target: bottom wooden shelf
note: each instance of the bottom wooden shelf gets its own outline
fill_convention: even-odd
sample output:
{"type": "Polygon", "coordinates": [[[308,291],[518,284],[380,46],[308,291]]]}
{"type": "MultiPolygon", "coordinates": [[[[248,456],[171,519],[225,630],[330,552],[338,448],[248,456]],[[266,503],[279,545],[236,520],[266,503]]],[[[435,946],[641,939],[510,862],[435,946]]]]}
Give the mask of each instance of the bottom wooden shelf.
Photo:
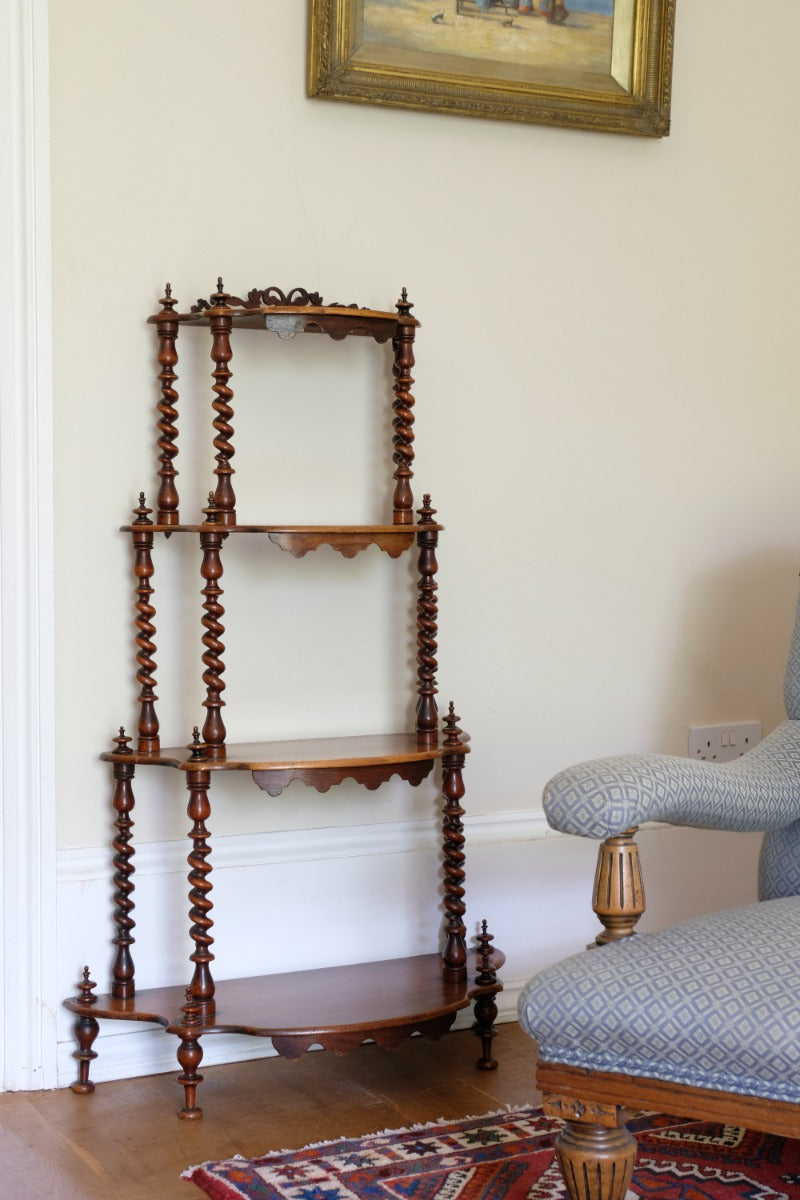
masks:
{"type": "Polygon", "coordinates": [[[195,1088],[202,1078],[195,1071],[202,1057],[198,1042],[204,1035],[224,1032],[271,1038],[277,1053],[295,1059],[315,1045],[343,1054],[368,1040],[393,1048],[415,1032],[438,1038],[450,1028],[458,1012],[476,1000],[476,1032],[485,1039],[483,1059],[477,1064],[487,1070],[496,1065],[489,1053],[496,1010],[492,1001],[503,985],[495,975],[506,959],[503,952],[492,947],[487,963],[478,950],[469,951],[465,978],[453,980],[446,976],[440,954],[428,955],[258,977],[216,981],[214,1000],[202,1006],[187,1004],[187,990],[183,985],[139,990],[132,998],[121,999],[108,994],[78,996],[65,1001],[65,1007],[76,1015],[80,1077],[72,1089],[82,1092],[94,1090],[87,1071],[96,1054],[91,1048],[99,1019],[156,1023],[180,1039],[178,1058],[185,1071],[180,1080],[187,1089],[187,1105],[180,1116],[200,1116],[187,1085],[195,1088]],[[493,977],[489,983],[477,983],[476,976],[487,978],[486,968],[493,977]],[[191,1061],[187,1069],[184,1059],[187,1053],[191,1061]]]}

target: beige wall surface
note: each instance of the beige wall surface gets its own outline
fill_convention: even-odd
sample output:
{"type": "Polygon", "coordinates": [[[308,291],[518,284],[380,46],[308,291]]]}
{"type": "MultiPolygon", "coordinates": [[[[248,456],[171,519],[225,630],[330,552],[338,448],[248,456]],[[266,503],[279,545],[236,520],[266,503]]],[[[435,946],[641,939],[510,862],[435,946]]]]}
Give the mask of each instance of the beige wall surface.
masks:
{"type": "MultiPolygon", "coordinates": [[[[108,779],[97,758],[121,723],[135,725],[130,557],[121,526],[143,488],[153,500],[154,338],[145,323],[169,279],[182,308],[213,290],[218,274],[233,293],[273,284],[318,289],[326,299],[387,308],[406,285],[418,314],[416,491],[429,490],[446,528],[440,551],[440,686],[473,736],[466,801],[474,814],[538,807],[543,781],[571,760],[626,751],[684,752],[688,725],[752,716],[770,728],[781,718],[780,679],[795,595],[800,509],[796,214],[800,208],[795,108],[800,5],[784,5],[766,33],[759,10],[741,0],[682,0],[677,17],[671,137],[657,141],[308,100],[305,95],[306,7],[300,0],[177,0],[119,5],[90,0],[57,0],[51,7],[59,847],[100,846],[108,837],[108,779]]],[[[384,729],[405,716],[414,645],[404,599],[414,571],[372,551],[348,564],[326,549],[299,562],[267,547],[231,555],[226,581],[227,723],[233,739],[384,729]]],[[[240,514],[251,521],[359,520],[385,510],[387,361],[373,346],[243,338],[233,358],[240,514]]],[[[201,717],[197,550],[174,539],[157,547],[158,680],[165,743],[185,742],[201,717]]],[[[220,787],[214,833],[419,818],[430,799],[398,788],[375,794],[342,787],[321,800],[294,787],[273,803],[239,778],[220,787]]],[[[181,483],[187,514],[198,513],[210,483],[208,344],[187,332],[180,341],[181,483]]],[[[136,827],[143,842],[181,837],[186,823],[181,783],[161,802],[162,776],[139,783],[136,827]]]]}

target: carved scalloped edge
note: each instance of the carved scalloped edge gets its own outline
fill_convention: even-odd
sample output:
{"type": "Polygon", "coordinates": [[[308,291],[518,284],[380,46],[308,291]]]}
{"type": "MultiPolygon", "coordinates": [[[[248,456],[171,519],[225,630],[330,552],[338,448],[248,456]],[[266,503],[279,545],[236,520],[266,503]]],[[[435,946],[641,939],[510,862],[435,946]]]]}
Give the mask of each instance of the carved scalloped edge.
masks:
{"type": "Polygon", "coordinates": [[[410,527],[397,533],[360,536],[346,533],[339,536],[313,533],[309,534],[286,533],[274,531],[268,533],[269,540],[281,549],[296,558],[302,558],[308,553],[326,545],[350,560],[361,552],[374,545],[393,558],[398,558],[412,546],[416,532],[410,527]]]}
{"type": "Polygon", "coordinates": [[[344,1054],[370,1040],[387,1049],[396,1049],[416,1032],[437,1040],[449,1030],[458,1014],[454,1011],[447,1011],[432,1018],[368,1030],[336,1031],[298,1035],[272,1035],[273,1046],[282,1057],[289,1059],[299,1058],[314,1046],[320,1046],[325,1050],[331,1050],[338,1054],[344,1054]]]}
{"type": "Polygon", "coordinates": [[[331,788],[351,778],[372,792],[395,775],[416,788],[430,774],[433,767],[434,756],[397,763],[353,764],[331,767],[313,767],[301,766],[279,770],[254,770],[251,776],[259,788],[275,799],[292,782],[300,780],[320,793],[325,793],[331,788]]]}

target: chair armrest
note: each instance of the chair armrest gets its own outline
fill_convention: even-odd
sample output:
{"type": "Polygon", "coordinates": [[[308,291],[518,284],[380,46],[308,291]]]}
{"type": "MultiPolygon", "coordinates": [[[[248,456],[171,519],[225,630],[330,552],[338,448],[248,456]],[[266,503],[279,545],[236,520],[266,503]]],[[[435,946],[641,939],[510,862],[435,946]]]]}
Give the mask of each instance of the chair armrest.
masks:
{"type": "Polygon", "coordinates": [[[787,827],[800,817],[800,719],[783,722],[753,749],[734,761],[721,764],[663,755],[633,755],[591,760],[559,772],[544,788],[544,806],[549,825],[562,832],[601,840],[647,821],[738,832],[763,832],[787,827]]]}

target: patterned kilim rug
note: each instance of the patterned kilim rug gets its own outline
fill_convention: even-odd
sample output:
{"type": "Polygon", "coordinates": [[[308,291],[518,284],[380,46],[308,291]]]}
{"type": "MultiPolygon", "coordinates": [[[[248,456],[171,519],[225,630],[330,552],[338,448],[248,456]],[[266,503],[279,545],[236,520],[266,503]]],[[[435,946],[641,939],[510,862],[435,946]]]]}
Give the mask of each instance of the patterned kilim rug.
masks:
{"type": "MultiPolygon", "coordinates": [[[[320,1144],[295,1151],[278,1151],[250,1160],[239,1157],[189,1168],[183,1175],[215,1200],[562,1200],[566,1195],[554,1157],[553,1144],[558,1125],[537,1109],[526,1107],[483,1116],[320,1144]]],[[[629,1125],[640,1143],[632,1194],[650,1200],[796,1200],[800,1195],[800,1142],[726,1126],[649,1114],[638,1118],[629,1125]]]]}

